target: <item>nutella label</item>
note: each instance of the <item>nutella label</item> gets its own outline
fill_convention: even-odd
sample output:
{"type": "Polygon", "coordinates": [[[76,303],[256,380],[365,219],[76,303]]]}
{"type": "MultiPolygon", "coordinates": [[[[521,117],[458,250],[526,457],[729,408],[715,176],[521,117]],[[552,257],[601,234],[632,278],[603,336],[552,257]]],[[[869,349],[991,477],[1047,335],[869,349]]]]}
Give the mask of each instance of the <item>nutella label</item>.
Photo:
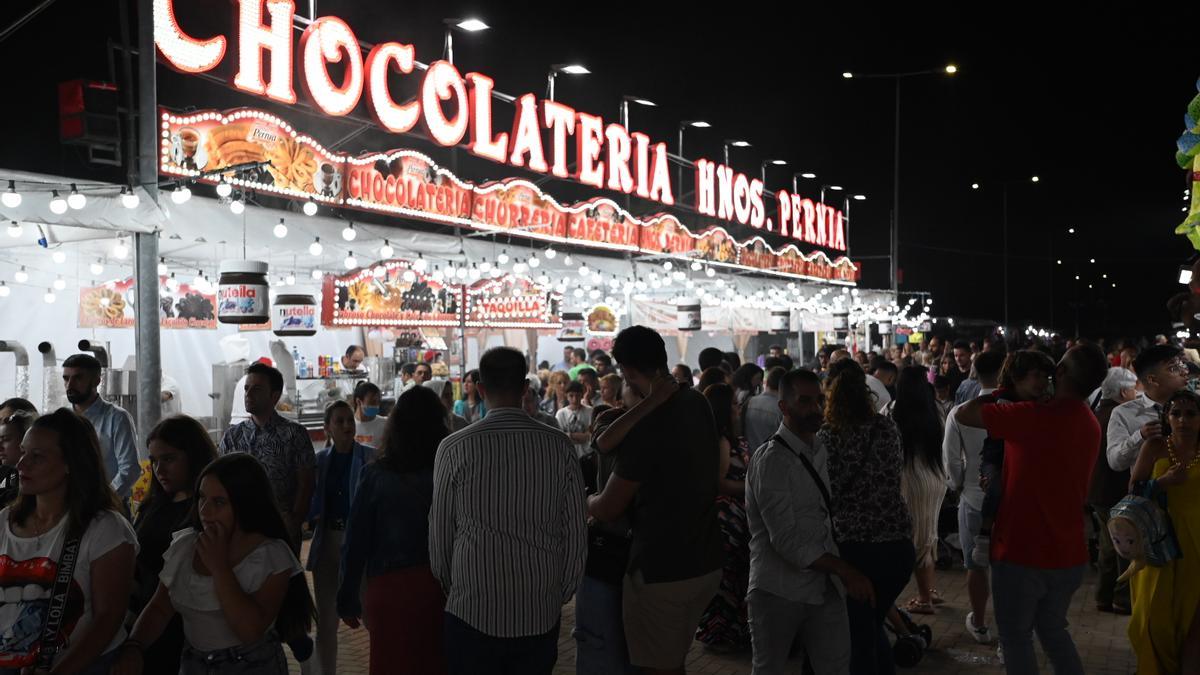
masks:
{"type": "Polygon", "coordinates": [[[281,335],[302,333],[307,334],[315,334],[317,322],[317,309],[315,305],[282,305],[276,304],[272,309],[272,328],[275,333],[281,335]]]}
{"type": "Polygon", "coordinates": [[[218,292],[218,317],[222,319],[229,318],[246,318],[259,317],[266,319],[268,288],[264,285],[236,284],[220,285],[218,292]]]}

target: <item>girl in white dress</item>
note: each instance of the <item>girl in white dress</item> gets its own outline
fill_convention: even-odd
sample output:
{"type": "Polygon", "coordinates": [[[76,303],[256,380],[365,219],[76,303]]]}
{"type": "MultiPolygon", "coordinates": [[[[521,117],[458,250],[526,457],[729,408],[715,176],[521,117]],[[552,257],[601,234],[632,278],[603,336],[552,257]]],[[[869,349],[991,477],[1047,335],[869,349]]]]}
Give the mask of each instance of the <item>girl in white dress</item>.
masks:
{"type": "Polygon", "coordinates": [[[314,606],[300,565],[289,545],[285,525],[272,497],[273,492],[262,464],[248,454],[236,453],[219,458],[200,473],[191,528],[176,533],[166,554],[157,592],[137,620],[112,672],[116,675],[135,675],[142,672],[144,647],[154,642],[177,611],[182,616],[185,639],[180,675],[287,675],[287,665],[281,643],[307,634],[313,624],[314,606]]]}

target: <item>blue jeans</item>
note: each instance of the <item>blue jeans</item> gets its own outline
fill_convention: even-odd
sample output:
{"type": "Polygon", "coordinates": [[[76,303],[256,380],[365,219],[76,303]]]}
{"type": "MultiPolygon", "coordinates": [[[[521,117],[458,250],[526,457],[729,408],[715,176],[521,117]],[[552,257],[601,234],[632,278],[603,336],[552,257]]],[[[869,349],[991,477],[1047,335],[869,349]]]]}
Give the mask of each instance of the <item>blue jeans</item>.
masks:
{"type": "Polygon", "coordinates": [[[997,561],[992,562],[992,590],[996,623],[1005,658],[1006,672],[1012,675],[1035,675],[1039,672],[1032,641],[1035,630],[1056,675],[1084,675],[1083,666],[1068,628],[1067,614],[1073,595],[1082,583],[1085,567],[1046,570],[997,561]]]}
{"type": "Polygon", "coordinates": [[[622,615],[622,585],[607,583],[585,575],[576,591],[575,602],[575,612],[576,624],[571,636],[576,640],[576,675],[632,675],[636,672],[630,662],[624,634],[622,615]]]}
{"type": "Polygon", "coordinates": [[[444,636],[448,670],[451,675],[551,675],[558,656],[557,642],[559,629],[557,624],[545,634],[512,638],[503,638],[488,635],[474,628],[451,613],[446,612],[444,636]]]}

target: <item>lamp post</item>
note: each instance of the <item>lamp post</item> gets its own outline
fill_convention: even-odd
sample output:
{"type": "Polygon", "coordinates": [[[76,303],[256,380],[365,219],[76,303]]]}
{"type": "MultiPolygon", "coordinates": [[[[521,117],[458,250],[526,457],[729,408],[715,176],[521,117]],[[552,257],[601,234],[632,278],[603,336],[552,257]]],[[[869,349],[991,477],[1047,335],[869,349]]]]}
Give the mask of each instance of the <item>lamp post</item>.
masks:
{"type": "MultiPolygon", "coordinates": [[[[699,120],[689,120],[680,122],[678,132],[678,142],[677,153],[680,159],[683,160],[683,146],[684,130],[689,127],[698,128],[709,128],[712,126],[707,121],[699,120]]],[[[678,169],[677,174],[677,182],[681,195],[683,188],[683,167],[681,163],[678,169]]]]}
{"type": "Polygon", "coordinates": [[[489,26],[481,20],[477,18],[447,18],[442,20],[445,27],[444,52],[444,56],[449,63],[454,64],[453,47],[453,33],[456,29],[466,32],[477,32],[489,29],[489,26]]]}
{"type": "Polygon", "coordinates": [[[808,180],[817,179],[817,174],[810,172],[802,172],[798,173],[793,173],[792,180],[793,194],[799,194],[798,185],[798,179],[803,178],[808,180]]]}
{"type": "Polygon", "coordinates": [[[849,71],[841,73],[844,79],[894,79],[895,87],[894,141],[894,167],[893,204],[890,237],[891,278],[893,295],[898,298],[899,267],[899,186],[900,146],[900,93],[902,80],[909,78],[943,74],[953,75],[958,72],[957,66],[950,64],[941,69],[936,69],[899,73],[867,74],[857,74],[849,71]]]}
{"type": "Polygon", "coordinates": [[[751,147],[750,143],[744,140],[734,140],[726,139],[723,144],[724,160],[724,164],[726,167],[730,167],[729,150],[730,147],[751,147]]]}
{"type": "Polygon", "coordinates": [[[579,64],[556,64],[551,66],[548,76],[548,91],[547,98],[553,102],[555,99],[555,88],[556,78],[559,73],[563,73],[571,75],[583,75],[590,74],[591,71],[584,66],[579,64]]]}
{"type": "Polygon", "coordinates": [[[820,189],[820,201],[823,205],[825,202],[825,192],[827,189],[833,191],[842,191],[843,187],[839,185],[822,185],[820,189]]]}
{"type": "Polygon", "coordinates": [[[862,201],[866,200],[866,196],[861,194],[852,194],[846,193],[844,200],[844,223],[846,250],[845,248],[846,256],[849,258],[851,254],[850,241],[850,211],[851,201],[862,201]]]}
{"type": "Polygon", "coordinates": [[[768,165],[783,166],[788,164],[785,160],[776,159],[772,160],[765,160],[760,164],[761,175],[761,179],[764,185],[766,184],[766,170],[768,165]]]}
{"type": "MultiPolygon", "coordinates": [[[[1009,284],[1008,280],[1009,268],[1008,239],[1008,190],[1011,185],[1026,182],[1036,184],[1040,182],[1040,176],[1034,175],[1028,178],[1013,179],[1001,181],[1002,201],[1002,250],[1003,260],[1002,264],[1003,308],[1004,325],[1007,331],[1009,325],[1009,284]]],[[[972,183],[972,189],[977,191],[981,187],[979,183],[972,183]]],[[[1051,304],[1051,320],[1053,316],[1053,308],[1051,304]]],[[[1053,259],[1050,263],[1053,267],[1053,259]]]]}
{"type": "Polygon", "coordinates": [[[657,107],[657,104],[645,98],[636,96],[624,95],[622,99],[620,114],[622,126],[628,131],[630,130],[629,117],[629,104],[630,102],[649,107],[657,107]]]}

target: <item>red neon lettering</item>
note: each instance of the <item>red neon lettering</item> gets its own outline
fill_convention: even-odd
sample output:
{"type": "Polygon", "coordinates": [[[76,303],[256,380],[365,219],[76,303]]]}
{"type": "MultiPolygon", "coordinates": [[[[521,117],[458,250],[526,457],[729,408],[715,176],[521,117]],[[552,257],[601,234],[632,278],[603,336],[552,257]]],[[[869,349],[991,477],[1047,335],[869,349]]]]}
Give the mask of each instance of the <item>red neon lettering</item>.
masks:
{"type": "Polygon", "coordinates": [[[650,191],[650,198],[666,205],[673,205],[674,201],[670,181],[670,176],[665,143],[657,143],[655,147],[652,169],[652,181],[650,191]]]}
{"type": "Polygon", "coordinates": [[[225,54],[227,43],[226,37],[220,35],[204,40],[193,38],[181,30],[176,19],[173,0],[155,0],[154,7],[155,44],[170,68],[183,73],[202,73],[213,69],[220,63],[225,54]]]}
{"type": "Polygon", "coordinates": [[[526,94],[517,99],[517,111],[510,140],[509,161],[513,166],[526,166],[524,155],[529,154],[528,165],[531,170],[545,174],[549,169],[545,159],[541,136],[541,128],[538,122],[536,100],[533,94],[526,94]]]}
{"type": "Polygon", "coordinates": [[[712,217],[716,216],[715,199],[715,163],[705,159],[699,159],[695,165],[695,188],[696,208],[697,212],[712,217]]]}
{"type": "Polygon", "coordinates": [[[451,147],[460,143],[467,131],[469,120],[468,98],[464,82],[457,69],[447,61],[437,61],[430,65],[423,81],[421,89],[422,114],[421,119],[426,130],[435,142],[445,147],[451,147]],[[455,100],[456,112],[453,119],[447,118],[441,104],[453,98],[455,100]]]}
{"type": "Polygon", "coordinates": [[[634,179],[629,166],[631,151],[630,135],[625,128],[618,124],[609,124],[605,130],[605,136],[607,140],[608,189],[629,194],[633,192],[634,184],[634,179]]]}
{"type": "Polygon", "coordinates": [[[502,132],[492,138],[492,111],[491,96],[494,84],[492,79],[478,73],[470,73],[465,77],[471,86],[469,97],[472,115],[470,151],[474,154],[501,164],[505,162],[506,150],[508,143],[508,132],[502,132]]]}
{"type": "Polygon", "coordinates": [[[411,130],[416,125],[420,112],[420,105],[416,100],[402,105],[396,104],[390,95],[387,81],[388,73],[393,70],[402,74],[410,74],[414,67],[414,51],[412,46],[393,42],[377,44],[369,54],[366,61],[366,67],[368,82],[368,109],[373,119],[387,130],[396,133],[403,133],[411,130]]]}
{"type": "Polygon", "coordinates": [[[234,86],[248,92],[269,97],[278,101],[291,104],[297,101],[292,81],[293,61],[291,32],[294,14],[293,0],[239,0],[239,69],[233,81],[234,86]],[[264,84],[262,77],[262,51],[269,51],[271,55],[271,72],[269,84],[264,84]],[[262,12],[264,1],[272,22],[268,27],[262,23],[262,12]]]}
{"type": "Polygon", "coordinates": [[[737,221],[742,224],[747,224],[749,220],[751,208],[749,197],[749,182],[744,173],[737,173],[734,179],[733,194],[734,215],[737,221]]]}
{"type": "Polygon", "coordinates": [[[636,192],[637,196],[648,199],[650,195],[650,189],[651,177],[649,173],[649,137],[645,134],[638,132],[634,132],[630,134],[633,141],[635,159],[633,169],[633,175],[636,185],[636,192]]]}
{"type": "Polygon", "coordinates": [[[542,109],[543,123],[552,133],[553,163],[551,169],[552,174],[561,178],[566,178],[570,176],[567,165],[567,150],[566,137],[575,133],[576,114],[573,108],[554,101],[541,101],[542,109]]]}
{"type": "Polygon", "coordinates": [[[751,209],[750,214],[750,220],[749,224],[753,227],[758,229],[762,228],[766,219],[763,198],[764,187],[762,181],[758,179],[754,179],[750,181],[750,192],[749,196],[751,209]]]}
{"type": "Polygon", "coordinates": [[[790,227],[792,211],[791,206],[791,197],[786,190],[779,190],[776,194],[778,205],[778,217],[780,224],[780,235],[786,237],[790,235],[790,227]]]}
{"type": "Polygon", "coordinates": [[[301,35],[300,48],[303,58],[303,77],[301,81],[307,95],[314,100],[319,108],[331,116],[343,116],[354,110],[360,99],[363,87],[363,63],[358,41],[350,27],[341,20],[333,17],[322,17],[310,24],[301,35]],[[348,57],[341,87],[333,83],[328,72],[328,63],[342,63],[344,54],[348,57]]]}
{"type": "Polygon", "coordinates": [[[717,217],[726,220],[731,220],[734,218],[733,195],[734,172],[732,168],[719,164],[716,170],[718,199],[719,205],[717,217]]]}
{"type": "Polygon", "coordinates": [[[604,162],[599,160],[601,152],[602,135],[602,127],[603,123],[600,117],[584,113],[576,113],[578,132],[576,136],[577,146],[576,156],[577,168],[575,176],[580,183],[598,188],[603,188],[604,162]]]}
{"type": "Polygon", "coordinates": [[[815,226],[815,206],[811,199],[803,199],[801,203],[804,217],[804,242],[813,243],[816,241],[815,226]]]}

